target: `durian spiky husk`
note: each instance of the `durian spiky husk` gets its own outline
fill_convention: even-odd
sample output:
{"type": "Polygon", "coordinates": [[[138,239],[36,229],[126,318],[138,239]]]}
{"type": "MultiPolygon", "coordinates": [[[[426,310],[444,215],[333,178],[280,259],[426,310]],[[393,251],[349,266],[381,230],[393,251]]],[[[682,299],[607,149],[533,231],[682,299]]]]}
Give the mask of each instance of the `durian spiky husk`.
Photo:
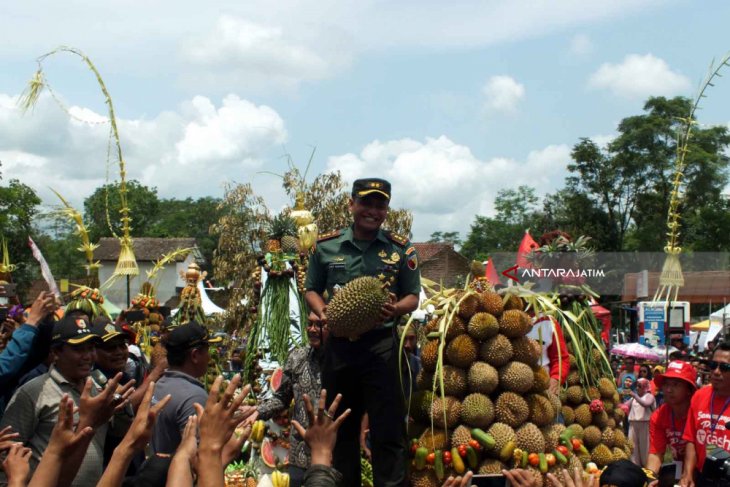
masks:
{"type": "Polygon", "coordinates": [[[374,277],[364,276],[351,281],[338,291],[330,301],[327,308],[328,324],[331,333],[336,337],[357,338],[377,325],[382,308],[389,298],[388,292],[383,288],[383,283],[374,277]]]}
{"type": "Polygon", "coordinates": [[[485,394],[491,394],[497,387],[499,379],[497,370],[486,362],[474,362],[469,369],[468,374],[468,383],[470,392],[477,392],[485,394]]]}
{"type": "Polygon", "coordinates": [[[511,392],[503,392],[497,399],[495,403],[495,418],[497,422],[503,423],[513,427],[518,427],[524,423],[529,418],[529,407],[526,401],[518,394],[511,392]]]}
{"type": "Polygon", "coordinates": [[[529,365],[519,362],[510,362],[499,369],[499,373],[500,387],[505,390],[520,393],[525,393],[533,387],[534,379],[534,373],[529,365]]]}

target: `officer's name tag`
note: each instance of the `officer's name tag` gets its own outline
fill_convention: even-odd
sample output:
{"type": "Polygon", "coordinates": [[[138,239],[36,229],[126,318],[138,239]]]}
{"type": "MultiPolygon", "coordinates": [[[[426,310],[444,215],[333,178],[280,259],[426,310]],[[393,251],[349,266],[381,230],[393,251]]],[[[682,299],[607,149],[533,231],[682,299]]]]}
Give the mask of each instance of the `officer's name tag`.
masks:
{"type": "Polygon", "coordinates": [[[332,262],[328,264],[328,269],[332,270],[336,270],[345,269],[345,263],[343,262],[332,262]]]}

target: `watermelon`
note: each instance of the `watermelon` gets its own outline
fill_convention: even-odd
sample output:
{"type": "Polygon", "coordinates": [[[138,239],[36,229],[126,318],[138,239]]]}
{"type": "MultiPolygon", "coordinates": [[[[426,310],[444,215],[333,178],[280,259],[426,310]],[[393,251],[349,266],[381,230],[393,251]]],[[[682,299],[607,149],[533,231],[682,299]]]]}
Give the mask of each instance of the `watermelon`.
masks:
{"type": "Polygon", "coordinates": [[[283,376],[283,369],[280,367],[273,371],[271,378],[270,385],[273,392],[276,392],[280,388],[283,376]]]}
{"type": "Polygon", "coordinates": [[[262,442],[260,450],[261,458],[265,465],[271,468],[276,468],[277,460],[276,456],[274,452],[274,444],[267,437],[262,442]]]}

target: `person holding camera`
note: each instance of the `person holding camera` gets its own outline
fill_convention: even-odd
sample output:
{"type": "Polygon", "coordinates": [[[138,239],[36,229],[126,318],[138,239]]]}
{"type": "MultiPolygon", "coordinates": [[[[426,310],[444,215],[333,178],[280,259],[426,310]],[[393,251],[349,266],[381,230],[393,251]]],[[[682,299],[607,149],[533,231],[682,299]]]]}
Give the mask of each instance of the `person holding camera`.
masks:
{"type": "Polygon", "coordinates": [[[711,360],[706,362],[710,375],[710,384],[697,391],[691,401],[683,436],[687,443],[685,453],[682,477],[680,483],[681,487],[702,487],[720,485],[730,485],[730,478],[719,483],[705,468],[707,456],[714,455],[712,450],[730,451],[730,341],[723,341],[715,349],[711,360]]]}

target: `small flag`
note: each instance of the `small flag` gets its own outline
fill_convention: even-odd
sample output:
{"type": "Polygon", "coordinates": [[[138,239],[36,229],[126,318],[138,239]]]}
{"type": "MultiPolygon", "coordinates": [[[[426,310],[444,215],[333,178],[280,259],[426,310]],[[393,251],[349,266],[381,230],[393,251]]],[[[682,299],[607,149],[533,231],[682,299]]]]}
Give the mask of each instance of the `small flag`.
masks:
{"type": "Polygon", "coordinates": [[[529,262],[527,258],[530,253],[535,250],[539,248],[539,246],[530,235],[529,230],[526,230],[523,238],[518,249],[517,254],[516,264],[521,268],[526,269],[530,269],[534,266],[529,262]]]}
{"type": "Polygon", "coordinates": [[[48,265],[40,250],[30,236],[28,238],[28,243],[34,257],[40,263],[41,273],[51,292],[55,295],[58,300],[62,302],[62,296],[57,286],[51,270],[48,265]]]}

